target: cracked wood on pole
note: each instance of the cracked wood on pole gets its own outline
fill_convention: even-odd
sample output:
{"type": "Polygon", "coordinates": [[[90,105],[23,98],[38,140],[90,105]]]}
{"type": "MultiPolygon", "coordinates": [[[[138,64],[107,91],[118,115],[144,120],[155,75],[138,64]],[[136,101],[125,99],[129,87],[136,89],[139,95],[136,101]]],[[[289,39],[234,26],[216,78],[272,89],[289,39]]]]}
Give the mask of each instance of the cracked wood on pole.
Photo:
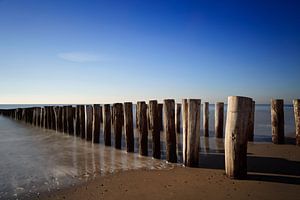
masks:
{"type": "Polygon", "coordinates": [[[247,97],[234,96],[230,96],[228,99],[227,117],[225,133],[225,169],[227,176],[231,178],[238,179],[245,178],[247,174],[247,139],[248,141],[247,133],[249,118],[252,108],[252,99],[247,97]]]}
{"type": "Polygon", "coordinates": [[[111,108],[110,104],[105,104],[103,108],[103,128],[105,145],[107,146],[111,146],[111,108]]]}
{"type": "Polygon", "coordinates": [[[224,124],[223,126],[224,120],[224,103],[222,102],[217,102],[215,105],[215,136],[218,138],[223,138],[223,128],[224,124]]]}
{"type": "Polygon", "coordinates": [[[151,125],[149,126],[152,133],[152,156],[155,158],[160,159],[161,155],[160,146],[160,130],[158,114],[158,105],[156,100],[152,100],[150,101],[149,102],[149,120],[151,125]]]}
{"type": "Polygon", "coordinates": [[[131,102],[125,102],[124,105],[124,123],[126,143],[127,152],[134,152],[134,139],[133,122],[133,116],[132,107],[133,107],[131,102]]]}
{"type": "Polygon", "coordinates": [[[93,135],[93,109],[92,105],[86,105],[86,140],[88,141],[92,141],[93,135]]]}
{"type": "Polygon", "coordinates": [[[163,119],[164,117],[164,122],[166,137],[166,160],[169,162],[173,162],[173,163],[177,162],[176,144],[176,140],[175,121],[175,101],[172,99],[167,99],[165,100],[164,101],[164,112],[163,119]]]}
{"type": "Polygon", "coordinates": [[[199,158],[200,138],[200,122],[201,104],[201,100],[199,99],[187,99],[189,100],[184,99],[182,103],[183,105],[183,127],[184,133],[183,131],[184,136],[183,143],[183,161],[184,165],[190,167],[194,167],[198,166],[199,162],[199,158]]]}
{"type": "Polygon", "coordinates": [[[254,125],[255,109],[255,101],[252,101],[251,113],[249,119],[248,134],[247,132],[248,137],[248,141],[253,141],[254,139],[254,125]]]}
{"type": "Polygon", "coordinates": [[[180,127],[181,129],[180,123],[181,109],[181,104],[177,103],[176,106],[176,129],[177,133],[180,133],[180,127]]]}
{"type": "Polygon", "coordinates": [[[294,112],[295,123],[296,135],[296,145],[299,145],[300,147],[300,99],[295,99],[297,100],[293,100],[294,112]]]}
{"type": "Polygon", "coordinates": [[[120,149],[121,149],[122,130],[123,113],[122,108],[123,110],[123,107],[121,103],[116,103],[114,104],[113,105],[113,124],[115,140],[115,148],[120,149]]]}
{"type": "Polygon", "coordinates": [[[137,113],[138,121],[137,119],[138,124],[139,140],[139,151],[140,155],[147,156],[148,154],[148,136],[147,117],[147,106],[145,102],[143,101],[141,102],[137,102],[137,113]]]}
{"type": "Polygon", "coordinates": [[[284,101],[281,99],[272,99],[271,102],[271,114],[272,132],[272,142],[275,144],[283,144],[284,142],[284,101]]]}
{"type": "Polygon", "coordinates": [[[209,104],[208,102],[204,102],[203,107],[203,125],[204,135],[205,137],[209,137],[209,104]]]}
{"type": "Polygon", "coordinates": [[[94,104],[94,110],[93,125],[93,129],[94,135],[93,142],[95,143],[99,143],[100,141],[100,126],[101,122],[100,118],[101,108],[100,104],[94,104]]]}

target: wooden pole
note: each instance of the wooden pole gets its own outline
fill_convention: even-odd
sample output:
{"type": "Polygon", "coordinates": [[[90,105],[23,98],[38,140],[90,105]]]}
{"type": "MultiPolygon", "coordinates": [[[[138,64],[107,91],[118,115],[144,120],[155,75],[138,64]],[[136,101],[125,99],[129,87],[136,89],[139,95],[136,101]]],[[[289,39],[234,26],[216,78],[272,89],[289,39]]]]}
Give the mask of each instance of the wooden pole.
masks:
{"type": "Polygon", "coordinates": [[[52,106],[50,107],[52,115],[51,118],[51,126],[52,130],[55,130],[56,132],[56,110],[55,106],[52,106]]]}
{"type": "Polygon", "coordinates": [[[148,135],[147,116],[147,106],[145,102],[143,101],[139,102],[137,102],[137,111],[138,123],[139,141],[139,151],[140,155],[145,156],[149,155],[148,154],[148,135]]]}
{"type": "Polygon", "coordinates": [[[70,135],[74,135],[74,113],[73,108],[71,105],[67,107],[67,120],[68,132],[70,135]]]}
{"type": "Polygon", "coordinates": [[[204,102],[203,107],[203,125],[204,135],[205,137],[209,137],[209,104],[208,102],[204,102]]]}
{"type": "Polygon", "coordinates": [[[218,138],[223,138],[224,116],[224,103],[222,102],[216,102],[215,107],[215,136],[218,138]]]}
{"type": "Polygon", "coordinates": [[[100,111],[101,107],[100,104],[94,104],[94,114],[93,121],[94,129],[93,127],[94,134],[94,138],[93,142],[95,143],[99,143],[100,141],[100,111]]]}
{"type": "Polygon", "coordinates": [[[58,130],[58,126],[59,112],[59,107],[58,106],[54,106],[53,108],[54,112],[54,130],[56,131],[60,131],[58,130]]]}
{"type": "Polygon", "coordinates": [[[158,118],[160,131],[163,131],[163,127],[164,129],[163,124],[163,104],[159,103],[158,104],[158,118]]]}
{"type": "Polygon", "coordinates": [[[186,167],[187,163],[187,146],[188,130],[188,103],[187,99],[183,99],[182,102],[182,120],[183,136],[182,134],[183,139],[182,146],[183,159],[183,163],[186,167]]]}
{"type": "Polygon", "coordinates": [[[160,141],[160,131],[158,113],[158,105],[156,100],[152,100],[150,101],[149,102],[149,120],[151,125],[149,126],[151,127],[150,130],[152,133],[152,154],[153,158],[159,159],[161,158],[160,141]]]}
{"type": "Polygon", "coordinates": [[[60,105],[58,108],[58,120],[57,118],[58,122],[57,120],[58,126],[58,131],[63,132],[63,113],[62,108],[60,105]]]}
{"type": "Polygon", "coordinates": [[[87,141],[92,141],[93,135],[93,108],[91,105],[86,105],[86,127],[87,125],[86,132],[87,130],[86,135],[87,135],[86,138],[87,141]]]}
{"type": "Polygon", "coordinates": [[[124,105],[124,112],[125,132],[126,142],[127,152],[134,152],[134,137],[133,124],[133,120],[132,103],[130,102],[125,102],[124,105]]]}
{"type": "Polygon", "coordinates": [[[68,132],[68,121],[67,110],[67,106],[63,106],[63,132],[66,133],[68,132]]]}
{"type": "Polygon", "coordinates": [[[85,112],[85,105],[80,105],[80,137],[83,139],[87,138],[86,137],[86,125],[85,121],[86,117],[85,112]]]}
{"type": "Polygon", "coordinates": [[[103,123],[103,113],[102,106],[100,106],[100,123],[103,123]]]}
{"type": "Polygon", "coordinates": [[[75,119],[76,123],[75,127],[76,131],[76,136],[79,137],[80,137],[80,129],[81,131],[80,126],[80,105],[77,105],[76,108],[75,115],[76,121],[75,119]]]}
{"type": "Polygon", "coordinates": [[[111,146],[111,111],[110,104],[105,104],[103,110],[104,111],[103,116],[103,121],[104,137],[105,145],[107,146],[111,146]]]}
{"type": "Polygon", "coordinates": [[[300,147],[300,99],[295,99],[294,101],[293,99],[294,112],[296,132],[296,145],[299,145],[300,147]]]}
{"type": "Polygon", "coordinates": [[[284,139],[285,141],[284,134],[284,101],[281,99],[272,99],[271,102],[271,114],[272,132],[272,140],[274,144],[284,144],[284,139]]]}
{"type": "Polygon", "coordinates": [[[236,179],[240,179],[246,177],[247,173],[247,130],[249,121],[249,117],[251,113],[252,107],[252,100],[251,98],[235,96],[229,96],[228,99],[227,117],[225,135],[225,167],[226,173],[228,177],[236,179]]]}
{"type": "Polygon", "coordinates": [[[177,133],[180,133],[181,130],[179,129],[181,128],[180,124],[181,110],[181,104],[177,103],[176,106],[176,120],[175,118],[176,124],[176,129],[177,133]]]}
{"type": "Polygon", "coordinates": [[[113,124],[115,140],[115,148],[120,149],[121,149],[122,130],[123,113],[122,110],[123,108],[121,103],[117,103],[113,104],[113,119],[114,123],[113,124]]]}
{"type": "Polygon", "coordinates": [[[164,117],[163,115],[165,128],[166,136],[166,160],[169,162],[173,162],[173,163],[177,162],[176,143],[175,121],[175,101],[172,99],[168,99],[164,100],[164,117]]]}
{"type": "Polygon", "coordinates": [[[252,101],[251,113],[249,119],[248,134],[247,132],[248,137],[248,141],[253,141],[254,139],[254,122],[255,118],[254,120],[255,116],[255,101],[252,101]]]}
{"type": "Polygon", "coordinates": [[[185,107],[185,118],[187,118],[185,123],[187,123],[187,131],[187,135],[184,141],[185,143],[186,141],[185,147],[185,151],[187,152],[184,152],[185,156],[184,164],[189,167],[197,167],[199,164],[199,159],[200,139],[200,122],[201,104],[201,100],[199,99],[190,99],[183,103],[187,106],[187,110],[185,107]]]}

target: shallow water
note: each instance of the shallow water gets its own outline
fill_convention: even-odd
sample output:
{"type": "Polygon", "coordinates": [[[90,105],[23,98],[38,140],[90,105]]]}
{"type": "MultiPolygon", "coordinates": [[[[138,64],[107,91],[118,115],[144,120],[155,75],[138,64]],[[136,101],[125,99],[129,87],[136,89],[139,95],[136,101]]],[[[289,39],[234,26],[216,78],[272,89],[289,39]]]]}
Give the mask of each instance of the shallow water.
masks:
{"type": "Polygon", "coordinates": [[[126,153],[125,151],[117,150],[112,147],[106,147],[101,144],[93,144],[74,137],[57,132],[43,129],[35,127],[0,116],[0,185],[0,199],[15,199],[19,196],[24,197],[30,197],[35,196],[44,191],[57,189],[91,179],[102,174],[113,173],[123,170],[138,169],[142,168],[147,169],[155,169],[172,168],[172,165],[168,164],[161,160],[156,160],[149,157],[142,157],[135,153],[126,153]]]}
{"type": "MultiPolygon", "coordinates": [[[[83,182],[104,174],[133,169],[166,169],[173,168],[174,165],[165,163],[165,134],[161,132],[162,160],[155,160],[150,157],[142,157],[138,155],[138,137],[135,138],[135,153],[126,153],[125,148],[125,139],[123,133],[122,144],[122,150],[117,150],[113,147],[107,147],[103,145],[103,133],[100,134],[100,144],[93,144],[72,136],[51,130],[47,130],[16,121],[0,116],[0,199],[7,199],[28,198],[36,196],[41,192],[55,190],[59,189],[83,182]]],[[[271,142],[270,108],[266,105],[257,105],[255,115],[255,139],[254,143],[261,142],[271,142]]],[[[223,139],[214,139],[214,106],[210,104],[210,119],[209,124],[210,134],[209,138],[200,137],[201,154],[216,153],[224,153],[223,139]]],[[[294,128],[293,108],[289,106],[285,106],[285,130],[286,136],[294,138],[295,126],[294,128]]],[[[182,162],[182,134],[177,135],[178,147],[178,161],[182,162]]],[[[151,155],[151,136],[149,131],[149,155],[151,155]]],[[[112,138],[112,146],[115,144],[112,138]]],[[[201,127],[202,125],[202,114],[201,116],[201,127]]]]}

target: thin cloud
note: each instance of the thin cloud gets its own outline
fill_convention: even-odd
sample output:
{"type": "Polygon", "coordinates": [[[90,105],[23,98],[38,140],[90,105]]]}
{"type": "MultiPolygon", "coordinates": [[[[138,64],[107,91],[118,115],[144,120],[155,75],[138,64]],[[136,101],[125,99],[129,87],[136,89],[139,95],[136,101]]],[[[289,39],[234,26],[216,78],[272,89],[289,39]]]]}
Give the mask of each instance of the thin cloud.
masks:
{"type": "Polygon", "coordinates": [[[80,52],[68,52],[66,53],[62,53],[58,54],[58,57],[64,60],[74,62],[91,62],[104,61],[106,60],[105,56],[103,56],[96,54],[80,52]]]}

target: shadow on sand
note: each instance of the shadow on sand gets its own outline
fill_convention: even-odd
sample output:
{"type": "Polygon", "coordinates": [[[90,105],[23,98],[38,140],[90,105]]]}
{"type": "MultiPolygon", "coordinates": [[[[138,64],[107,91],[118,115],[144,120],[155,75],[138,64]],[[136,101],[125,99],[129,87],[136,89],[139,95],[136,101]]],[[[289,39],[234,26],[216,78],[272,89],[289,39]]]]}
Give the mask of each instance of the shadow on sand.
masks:
{"type": "MultiPolygon", "coordinates": [[[[300,162],[296,161],[292,161],[285,159],[281,158],[263,157],[259,157],[251,155],[248,155],[247,160],[248,170],[248,174],[247,179],[250,180],[262,181],[283,183],[290,184],[295,184],[300,185],[300,162]]],[[[207,153],[209,154],[200,154],[200,161],[199,168],[216,169],[225,169],[225,165],[224,154],[207,153]]]]}

